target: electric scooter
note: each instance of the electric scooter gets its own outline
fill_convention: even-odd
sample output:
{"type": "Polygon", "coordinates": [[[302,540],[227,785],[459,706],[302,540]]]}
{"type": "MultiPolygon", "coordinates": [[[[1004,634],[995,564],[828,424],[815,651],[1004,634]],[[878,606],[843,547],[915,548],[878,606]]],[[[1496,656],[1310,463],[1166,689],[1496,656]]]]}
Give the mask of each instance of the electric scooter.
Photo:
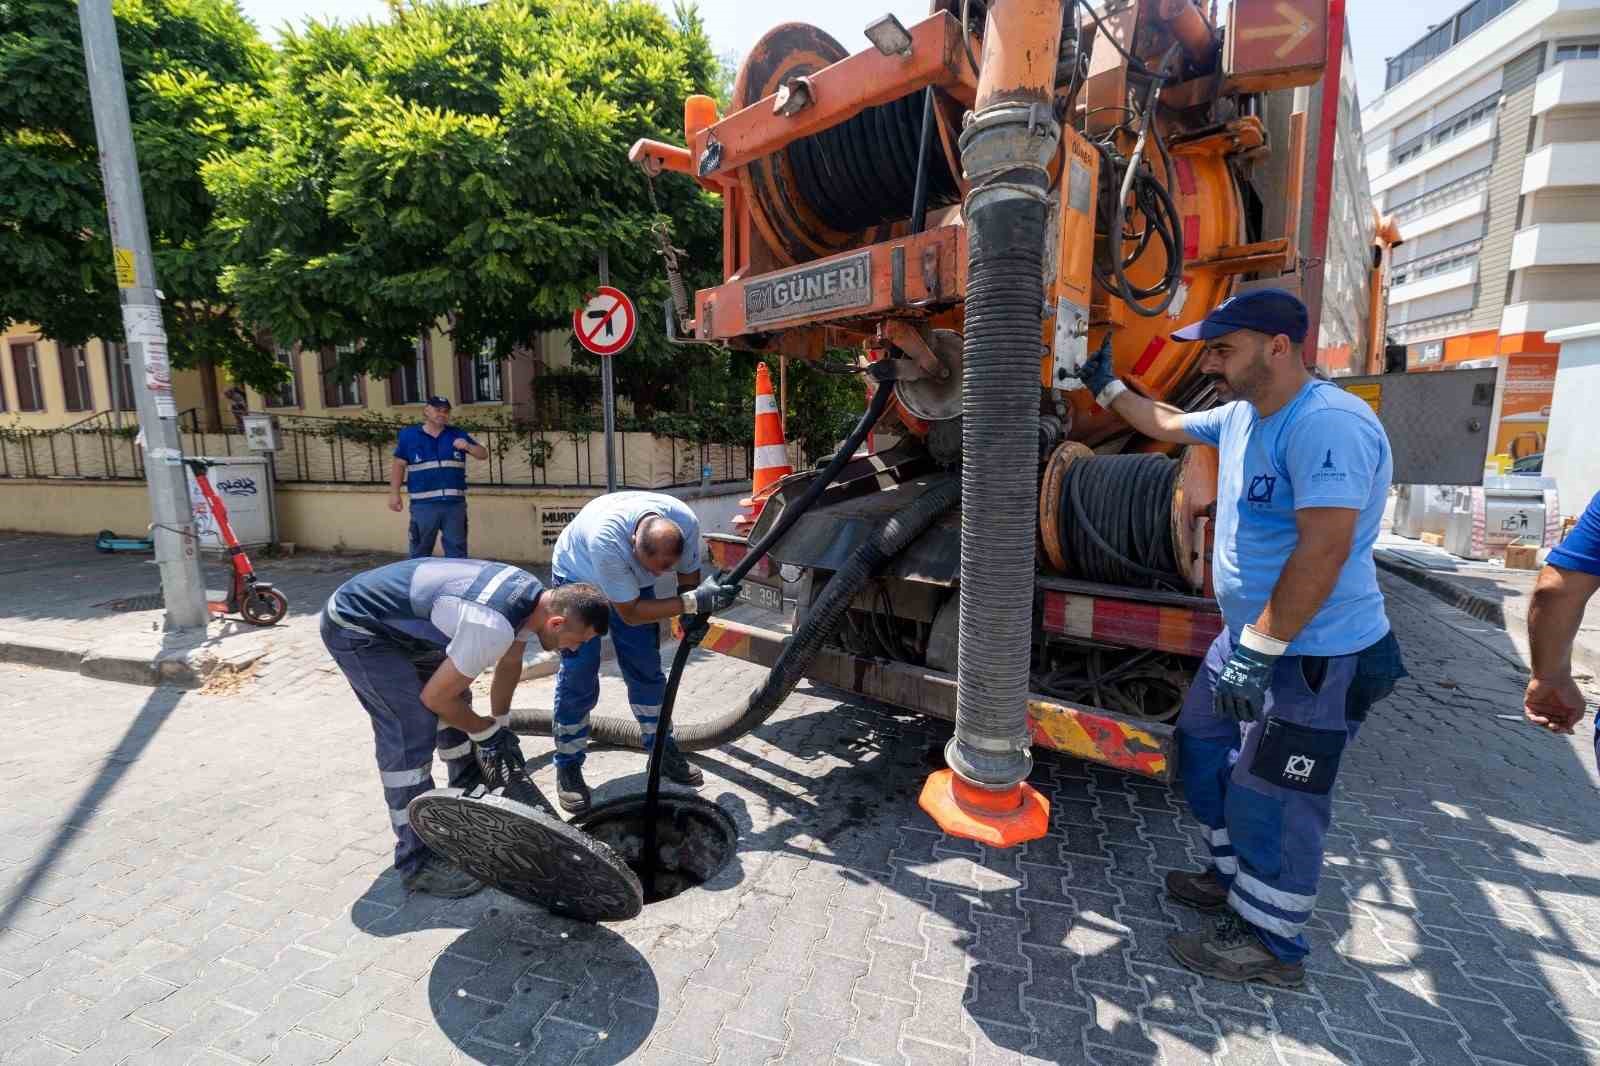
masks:
{"type": "Polygon", "coordinates": [[[214,599],[215,593],[208,591],[208,608],[213,615],[237,613],[247,622],[259,626],[271,626],[282,620],[288,609],[286,598],[270,584],[258,579],[250,561],[231,528],[224,503],[209,482],[208,471],[214,464],[203,459],[185,458],[185,462],[216,520],[219,534],[230,556],[231,568],[231,585],[223,599],[214,599]]]}

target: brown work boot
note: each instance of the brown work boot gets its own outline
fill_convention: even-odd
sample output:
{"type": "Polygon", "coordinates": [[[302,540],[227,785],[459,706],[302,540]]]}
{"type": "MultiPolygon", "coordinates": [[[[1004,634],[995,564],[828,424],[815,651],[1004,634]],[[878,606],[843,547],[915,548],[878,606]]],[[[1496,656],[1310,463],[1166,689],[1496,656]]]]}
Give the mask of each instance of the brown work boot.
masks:
{"type": "Polygon", "coordinates": [[[1169,871],[1164,879],[1168,897],[1179,904],[1204,912],[1216,912],[1226,907],[1228,891],[1221,883],[1214,867],[1201,872],[1181,871],[1169,871]]]}
{"type": "Polygon", "coordinates": [[[1237,982],[1257,981],[1282,987],[1297,988],[1304,984],[1304,965],[1299,962],[1288,963],[1280,960],[1268,950],[1245,921],[1230,911],[1217,920],[1213,930],[1169,936],[1167,944],[1172,955],[1188,969],[1208,977],[1237,982]]]}

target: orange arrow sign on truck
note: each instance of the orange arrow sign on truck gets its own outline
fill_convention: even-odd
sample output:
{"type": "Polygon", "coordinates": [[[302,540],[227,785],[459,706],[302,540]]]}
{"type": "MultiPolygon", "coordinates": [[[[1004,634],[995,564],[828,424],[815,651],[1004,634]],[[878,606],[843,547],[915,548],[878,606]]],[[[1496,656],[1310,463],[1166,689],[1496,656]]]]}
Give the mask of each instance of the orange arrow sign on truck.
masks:
{"type": "Polygon", "coordinates": [[[1275,12],[1284,20],[1276,24],[1243,28],[1240,32],[1241,39],[1245,41],[1265,40],[1280,37],[1286,38],[1275,51],[1276,58],[1285,58],[1316,29],[1314,22],[1290,3],[1281,0],[1274,7],[1275,12]]]}

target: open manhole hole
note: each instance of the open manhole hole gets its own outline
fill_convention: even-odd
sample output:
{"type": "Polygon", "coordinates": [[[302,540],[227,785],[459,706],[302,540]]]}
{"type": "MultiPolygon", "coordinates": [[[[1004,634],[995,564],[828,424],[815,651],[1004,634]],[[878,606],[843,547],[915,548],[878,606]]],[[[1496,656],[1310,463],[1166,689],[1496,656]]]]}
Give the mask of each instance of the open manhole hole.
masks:
{"type": "MultiPolygon", "coordinates": [[[[646,889],[644,900],[646,905],[670,899],[713,878],[734,856],[737,849],[737,829],[731,817],[713,802],[692,794],[662,793],[657,808],[658,862],[653,889],[646,889]]],[[[604,802],[571,823],[612,849],[629,868],[640,874],[645,824],[645,796],[632,795],[604,802]]]]}

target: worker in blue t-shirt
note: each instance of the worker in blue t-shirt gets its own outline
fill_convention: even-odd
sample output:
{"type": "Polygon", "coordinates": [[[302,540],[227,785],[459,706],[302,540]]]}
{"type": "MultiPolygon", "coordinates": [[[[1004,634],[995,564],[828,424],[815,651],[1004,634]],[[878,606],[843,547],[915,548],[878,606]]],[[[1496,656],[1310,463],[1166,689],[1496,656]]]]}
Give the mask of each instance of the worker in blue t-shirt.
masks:
{"type": "Polygon", "coordinates": [[[1201,366],[1235,402],[1192,414],[1138,395],[1116,378],[1107,344],[1077,372],[1099,401],[1152,440],[1218,447],[1220,461],[1213,568],[1215,588],[1224,623],[1188,693],[1176,727],[1185,798],[1206,832],[1213,865],[1202,872],[1172,871],[1166,878],[1167,895],[1177,903],[1222,915],[1212,931],[1172,936],[1168,948],[1189,969],[1216,978],[1297,986],[1304,981],[1305,927],[1315,905],[1335,779],[1342,753],[1375,702],[1387,695],[1404,670],[1379,589],[1372,552],[1382,521],[1393,468],[1387,435],[1367,404],[1309,373],[1300,357],[1309,322],[1304,304],[1284,290],[1264,289],[1234,297],[1173,339],[1206,343],[1201,366]]]}
{"type": "Polygon", "coordinates": [[[394,450],[390,478],[390,510],[402,511],[401,486],[403,481],[412,506],[408,535],[410,558],[433,556],[435,542],[442,536],[444,557],[468,558],[465,454],[486,461],[489,451],[465,432],[447,423],[452,406],[447,398],[437,395],[429,397],[423,409],[424,423],[401,430],[394,450]]]}
{"type": "MultiPolygon", "coordinates": [[[[1571,533],[1548,555],[1530,604],[1528,623],[1533,672],[1524,697],[1524,710],[1527,720],[1556,733],[1571,734],[1586,711],[1585,699],[1572,676],[1572,648],[1587,605],[1600,586],[1600,494],[1595,496],[1571,533]]],[[[1596,754],[1600,762],[1600,731],[1596,732],[1596,754]]]]}

